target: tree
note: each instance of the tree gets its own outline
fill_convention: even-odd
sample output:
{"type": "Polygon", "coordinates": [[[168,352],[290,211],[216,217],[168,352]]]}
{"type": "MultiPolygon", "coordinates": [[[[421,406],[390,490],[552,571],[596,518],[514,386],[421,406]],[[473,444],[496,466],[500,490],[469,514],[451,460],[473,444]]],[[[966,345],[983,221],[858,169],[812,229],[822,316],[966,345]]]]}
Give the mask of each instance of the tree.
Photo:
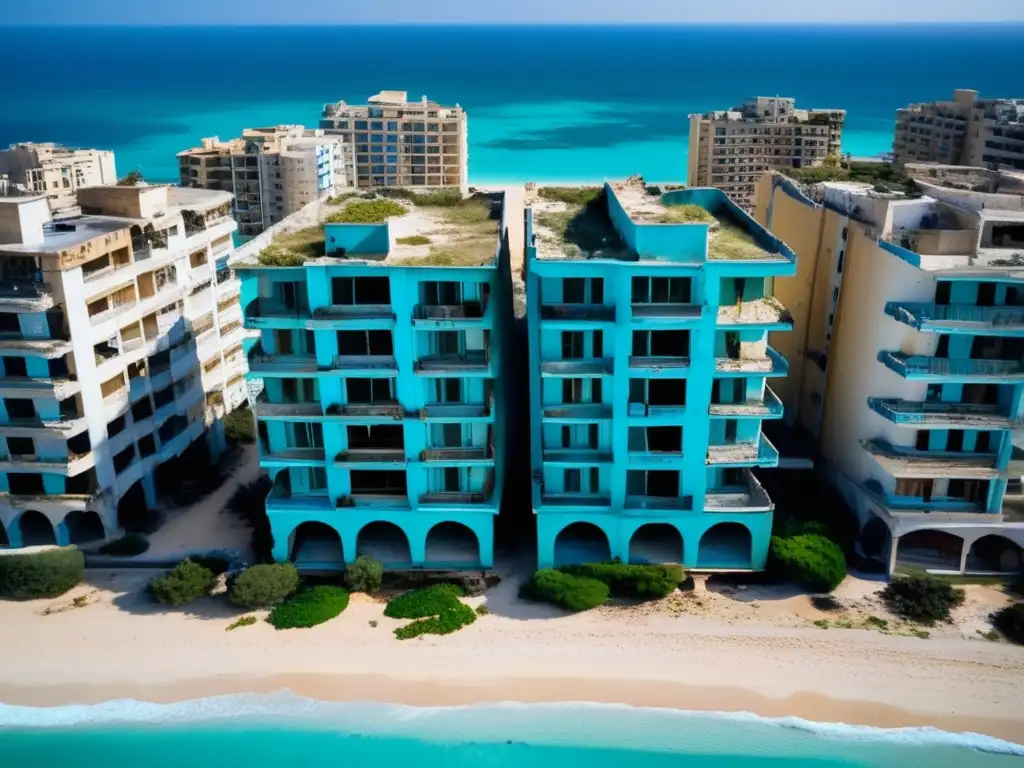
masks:
{"type": "Polygon", "coordinates": [[[117,186],[135,186],[144,183],[144,179],[140,171],[136,170],[132,170],[117,182],[117,186]]]}

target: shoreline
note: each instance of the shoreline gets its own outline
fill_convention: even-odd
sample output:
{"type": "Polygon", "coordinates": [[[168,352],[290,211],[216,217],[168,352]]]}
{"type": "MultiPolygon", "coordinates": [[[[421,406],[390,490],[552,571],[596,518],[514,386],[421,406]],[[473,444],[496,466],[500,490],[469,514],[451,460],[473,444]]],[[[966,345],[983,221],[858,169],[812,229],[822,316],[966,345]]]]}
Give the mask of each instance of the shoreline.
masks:
{"type": "Polygon", "coordinates": [[[156,685],[128,682],[93,685],[61,684],[30,687],[0,684],[0,702],[7,705],[48,708],[75,705],[95,705],[120,699],[168,705],[227,695],[263,695],[286,691],[314,701],[351,703],[368,702],[426,708],[516,703],[525,704],[603,704],[721,714],[749,713],[769,720],[796,718],[810,722],[887,729],[931,727],[954,734],[974,733],[1021,744],[1022,722],[1014,719],[945,714],[938,710],[914,711],[872,701],[834,698],[814,692],[803,692],[776,699],[747,689],[653,681],[570,678],[450,678],[428,679],[401,678],[378,674],[290,673],[261,677],[225,676],[160,683],[156,685]]]}

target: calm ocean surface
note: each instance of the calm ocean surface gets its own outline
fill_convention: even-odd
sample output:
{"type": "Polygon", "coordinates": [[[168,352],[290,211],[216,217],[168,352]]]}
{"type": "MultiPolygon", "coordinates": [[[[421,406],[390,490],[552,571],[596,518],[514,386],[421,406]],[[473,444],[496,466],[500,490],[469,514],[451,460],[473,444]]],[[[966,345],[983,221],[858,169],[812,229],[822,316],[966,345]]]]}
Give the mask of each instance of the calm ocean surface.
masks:
{"type": "Polygon", "coordinates": [[[177,180],[176,152],[198,143],[204,135],[237,136],[242,128],[279,123],[316,125],[323,103],[342,99],[359,103],[382,88],[408,90],[410,97],[460,103],[470,111],[470,180],[591,180],[640,173],[657,180],[682,180],[686,174],[687,113],[731,106],[749,96],[778,94],[796,97],[803,107],[846,108],[849,115],[843,150],[866,156],[889,150],[895,109],[911,101],[951,97],[953,88],[974,88],[986,95],[1024,96],[1024,24],[974,26],[958,24],[887,27],[746,26],[494,27],[2,28],[5,55],[0,77],[4,98],[0,116],[0,145],[32,139],[115,149],[120,174],[138,167],[149,180],[177,180]],[[31,63],[32,75],[21,80],[19,62],[31,63]]]}
{"type": "Polygon", "coordinates": [[[36,709],[0,705],[0,753],[5,768],[33,766],[92,768],[159,768],[239,765],[311,768],[342,765],[475,767],[588,768],[658,768],[666,765],[693,768],[994,768],[1024,765],[1024,747],[976,735],[955,735],[929,729],[880,730],[788,720],[765,720],[749,715],[719,715],[608,705],[488,705],[425,709],[393,705],[322,703],[283,693],[268,695],[224,696],[171,705],[111,702],[102,705],[36,709]]]}

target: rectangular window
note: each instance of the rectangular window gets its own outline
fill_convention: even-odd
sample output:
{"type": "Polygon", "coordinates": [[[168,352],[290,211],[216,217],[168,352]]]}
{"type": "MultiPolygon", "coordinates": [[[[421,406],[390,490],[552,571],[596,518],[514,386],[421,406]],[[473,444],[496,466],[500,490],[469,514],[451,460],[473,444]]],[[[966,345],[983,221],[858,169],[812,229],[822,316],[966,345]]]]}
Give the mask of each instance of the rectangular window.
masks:
{"type": "Polygon", "coordinates": [[[360,277],[358,278],[333,278],[331,282],[332,294],[332,304],[339,305],[391,305],[389,277],[360,277]]]}
{"type": "Polygon", "coordinates": [[[400,471],[350,470],[351,494],[362,494],[396,496],[407,496],[406,481],[406,472],[400,471]]]}
{"type": "Polygon", "coordinates": [[[392,379],[365,379],[349,378],[345,380],[347,403],[352,404],[368,404],[393,402],[392,379]]]}
{"type": "Polygon", "coordinates": [[[368,330],[364,331],[341,331],[337,332],[339,356],[364,356],[368,355],[385,356],[393,356],[393,344],[391,331],[385,330],[368,330]]]}
{"type": "Polygon", "coordinates": [[[565,331],[561,333],[562,339],[562,355],[563,359],[579,359],[585,357],[584,340],[584,333],[579,331],[565,331]]]}
{"type": "Polygon", "coordinates": [[[567,493],[577,493],[581,492],[581,470],[577,469],[568,469],[564,471],[564,491],[567,493]]]}

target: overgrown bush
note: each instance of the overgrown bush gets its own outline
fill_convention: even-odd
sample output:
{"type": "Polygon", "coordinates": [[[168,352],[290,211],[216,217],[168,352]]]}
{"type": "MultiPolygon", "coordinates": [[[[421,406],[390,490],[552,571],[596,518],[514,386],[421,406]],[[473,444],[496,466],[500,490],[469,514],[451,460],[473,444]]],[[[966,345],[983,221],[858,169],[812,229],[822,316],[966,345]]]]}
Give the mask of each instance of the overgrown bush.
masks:
{"type": "Polygon", "coordinates": [[[233,444],[251,444],[255,441],[256,433],[255,422],[251,411],[246,408],[238,408],[225,416],[223,422],[225,438],[233,444]]]}
{"type": "Polygon", "coordinates": [[[586,205],[600,197],[603,191],[601,187],[570,187],[548,186],[537,189],[538,196],[545,199],[562,202],[571,205],[586,205]]]}
{"type": "Polygon", "coordinates": [[[8,599],[23,600],[59,597],[80,583],[84,567],[84,556],[76,547],[65,548],[29,553],[0,556],[0,596],[8,599]]]}
{"type": "Polygon", "coordinates": [[[291,267],[302,266],[310,257],[305,255],[291,252],[282,248],[277,247],[271,244],[257,255],[257,261],[260,265],[272,267],[291,267]]]}
{"type": "Polygon", "coordinates": [[[267,619],[269,623],[277,629],[308,628],[321,624],[334,618],[343,612],[349,603],[349,592],[342,587],[326,585],[317,585],[296,592],[274,607],[267,619]]]}
{"type": "Polygon", "coordinates": [[[299,576],[294,564],[261,564],[250,567],[233,580],[229,594],[231,602],[245,608],[254,608],[271,607],[296,591],[299,581],[299,576]]]}
{"type": "Polygon", "coordinates": [[[246,524],[251,530],[250,545],[255,561],[265,563],[272,562],[273,537],[269,519],[266,512],[266,498],[272,486],[272,480],[262,475],[259,479],[238,487],[228,501],[223,512],[232,515],[246,524]]]}
{"type": "Polygon", "coordinates": [[[417,620],[394,631],[397,639],[407,639],[424,634],[449,634],[475,621],[476,615],[472,608],[462,603],[458,598],[464,593],[460,586],[449,584],[441,584],[408,591],[390,601],[384,611],[386,617],[417,620]]]}
{"type": "Polygon", "coordinates": [[[1018,644],[1024,644],[1024,603],[1020,602],[1007,606],[992,614],[990,618],[994,627],[1010,640],[1018,644]]]}
{"type": "Polygon", "coordinates": [[[963,589],[955,587],[948,583],[930,576],[895,577],[881,593],[881,597],[892,612],[906,619],[928,624],[948,619],[951,610],[964,602],[965,594],[963,589]]]}
{"type": "Polygon", "coordinates": [[[431,243],[430,237],[420,234],[396,238],[396,243],[402,245],[408,245],[412,246],[419,245],[426,245],[431,243]]]}
{"type": "Polygon", "coordinates": [[[465,200],[458,188],[451,188],[428,192],[418,192],[404,188],[392,188],[380,191],[381,196],[407,200],[418,206],[427,207],[453,207],[462,204],[465,200]]]}
{"type": "Polygon", "coordinates": [[[381,223],[392,217],[402,216],[408,213],[408,209],[393,200],[385,199],[376,199],[374,200],[355,200],[349,203],[340,211],[328,217],[326,223],[381,223]]]}
{"type": "Polygon", "coordinates": [[[593,578],[578,576],[552,569],[546,569],[535,572],[529,581],[525,582],[520,589],[520,597],[531,600],[548,602],[571,611],[585,611],[605,603],[610,595],[609,586],[603,582],[593,578]]]}
{"type": "Polygon", "coordinates": [[[193,562],[209,570],[216,576],[226,573],[231,566],[231,558],[225,555],[215,554],[198,554],[190,555],[188,559],[193,562]]]}
{"type": "Polygon", "coordinates": [[[144,536],[136,533],[130,533],[126,535],[106,543],[100,547],[97,551],[100,555],[119,556],[134,556],[147,552],[149,545],[148,539],[144,536]]]}
{"type": "Polygon", "coordinates": [[[837,544],[822,535],[810,533],[788,537],[776,536],[771,537],[770,560],[769,567],[786,578],[796,582],[805,588],[814,591],[831,592],[841,583],[846,574],[846,562],[842,551],[837,544]]]}
{"type": "Polygon", "coordinates": [[[616,562],[561,567],[559,571],[576,576],[595,579],[607,585],[611,595],[619,597],[636,598],[662,598],[675,591],[686,577],[682,566],[670,565],[633,565],[616,562]]]}
{"type": "Polygon", "coordinates": [[[209,593],[214,585],[216,578],[211,570],[190,560],[184,560],[164,575],[151,580],[149,587],[150,592],[156,601],[164,605],[179,606],[195,600],[209,593]]]}
{"type": "Polygon", "coordinates": [[[360,555],[354,562],[346,566],[345,575],[346,584],[350,590],[371,594],[377,592],[381,586],[383,574],[383,566],[378,560],[366,555],[360,555]]]}

